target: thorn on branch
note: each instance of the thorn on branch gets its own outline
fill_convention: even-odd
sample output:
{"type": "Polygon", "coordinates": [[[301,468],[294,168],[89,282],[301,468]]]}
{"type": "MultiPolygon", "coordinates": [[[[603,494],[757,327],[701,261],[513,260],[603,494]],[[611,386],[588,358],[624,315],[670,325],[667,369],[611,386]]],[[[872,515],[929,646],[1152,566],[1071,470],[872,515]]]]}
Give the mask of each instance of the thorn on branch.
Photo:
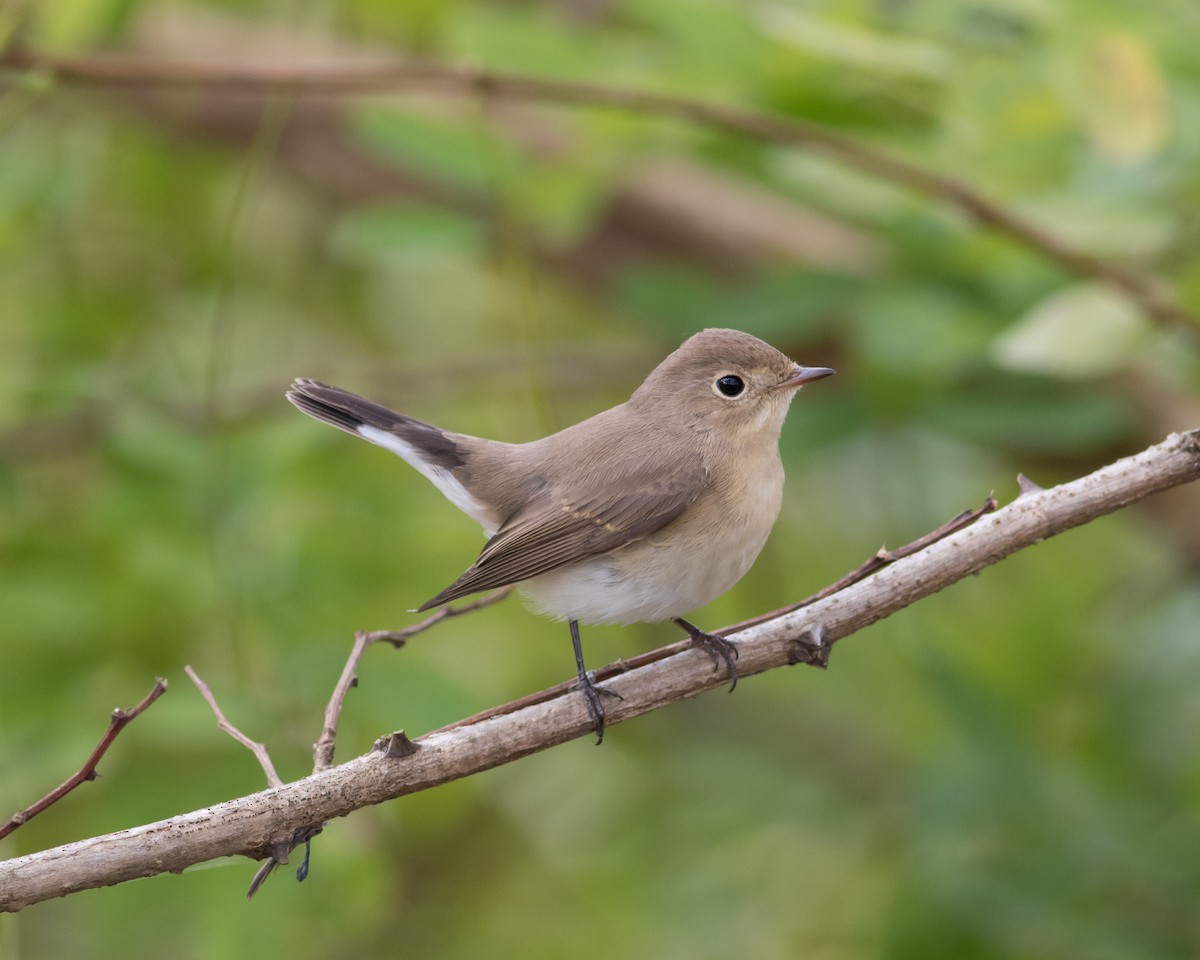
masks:
{"type": "Polygon", "coordinates": [[[1017,478],[1019,489],[1018,498],[1035,493],[1041,492],[1045,489],[1028,478],[1025,474],[1019,473],[1017,478]]]}
{"type": "Polygon", "coordinates": [[[373,745],[374,750],[382,753],[387,759],[398,759],[410,756],[419,751],[419,745],[410,739],[403,730],[399,730],[378,739],[373,745]]]}
{"type": "Polygon", "coordinates": [[[823,670],[828,668],[832,645],[828,640],[828,631],[824,624],[816,623],[804,629],[799,636],[791,641],[792,647],[788,661],[792,665],[804,664],[813,666],[823,670]]]}

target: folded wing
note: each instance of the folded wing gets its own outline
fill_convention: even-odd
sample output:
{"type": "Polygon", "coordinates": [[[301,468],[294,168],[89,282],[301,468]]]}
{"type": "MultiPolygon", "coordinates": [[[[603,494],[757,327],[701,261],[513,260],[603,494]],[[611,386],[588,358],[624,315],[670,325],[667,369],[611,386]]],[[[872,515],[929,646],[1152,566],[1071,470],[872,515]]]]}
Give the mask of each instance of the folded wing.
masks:
{"type": "Polygon", "coordinates": [[[698,464],[694,469],[681,471],[668,478],[638,470],[626,476],[601,476],[587,490],[569,497],[551,489],[538,496],[504,523],[484,548],[476,562],[450,586],[418,608],[425,610],[476,592],[516,583],[548,572],[560,566],[596,556],[654,534],[676,520],[700,495],[708,483],[706,472],[698,464]]]}

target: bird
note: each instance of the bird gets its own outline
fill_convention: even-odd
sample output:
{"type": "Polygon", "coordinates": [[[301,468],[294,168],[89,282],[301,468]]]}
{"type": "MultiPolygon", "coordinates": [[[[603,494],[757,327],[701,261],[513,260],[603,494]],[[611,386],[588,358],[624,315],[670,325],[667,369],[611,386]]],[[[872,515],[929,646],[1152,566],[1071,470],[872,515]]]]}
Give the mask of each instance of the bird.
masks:
{"type": "Polygon", "coordinates": [[[714,672],[724,667],[733,689],[737,682],[736,643],[698,628],[683,616],[724,593],[745,575],[759,554],[781,509],[784,474],[777,445],[791,401],[803,385],[833,375],[832,368],[801,366],[759,338],[733,329],[706,329],[694,334],[656,366],[626,401],[541,439],[514,444],[451,432],[314,379],[296,378],[285,396],[303,413],[397,454],[427,478],[451,503],[481,526],[488,539],[477,559],[452,583],[416,609],[422,612],[474,593],[514,584],[536,612],[567,622],[575,654],[578,682],[599,744],[603,740],[606,716],[602,696],[620,697],[602,687],[585,667],[579,624],[623,624],[672,620],[712,659],[714,672]]]}

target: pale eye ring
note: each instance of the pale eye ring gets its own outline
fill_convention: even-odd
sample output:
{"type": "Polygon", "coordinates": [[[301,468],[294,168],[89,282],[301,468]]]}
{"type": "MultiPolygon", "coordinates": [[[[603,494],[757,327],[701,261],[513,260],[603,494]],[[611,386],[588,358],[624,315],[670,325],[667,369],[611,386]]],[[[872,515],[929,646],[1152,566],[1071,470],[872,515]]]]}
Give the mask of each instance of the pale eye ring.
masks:
{"type": "Polygon", "coordinates": [[[745,383],[741,377],[731,374],[724,374],[715,380],[713,384],[713,389],[721,396],[727,399],[732,399],[737,397],[743,393],[745,389],[745,383]]]}

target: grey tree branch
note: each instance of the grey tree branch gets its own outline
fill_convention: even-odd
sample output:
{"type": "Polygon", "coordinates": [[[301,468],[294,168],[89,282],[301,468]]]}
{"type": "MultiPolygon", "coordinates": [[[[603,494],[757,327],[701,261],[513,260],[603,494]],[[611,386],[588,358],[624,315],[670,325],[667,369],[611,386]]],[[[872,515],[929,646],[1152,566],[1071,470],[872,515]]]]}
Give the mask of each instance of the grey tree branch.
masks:
{"type": "Polygon", "coordinates": [[[521,101],[610,108],[674,118],[752,138],[819,151],[854,168],[953,207],[979,225],[1005,235],[1049,259],[1071,274],[1101,281],[1120,291],[1156,322],[1200,328],[1200,317],[1183,305],[1163,279],[1096,256],[1074,246],[984,194],[968,182],[910,163],[858,140],[812,122],[684,96],[564,79],[503,73],[471,67],[406,61],[288,69],[276,66],[168,62],[121,56],[61,57],[14,44],[0,51],[0,70],[14,70],[57,82],[98,87],[191,89],[226,95],[271,95],[333,97],[384,93],[416,88],[521,101]]]}
{"type": "MultiPolygon", "coordinates": [[[[373,751],[300,780],[161,821],[77,842],[0,863],[0,911],[16,911],[29,904],[79,891],[186,867],[221,856],[246,855],[261,859],[308,828],[358,809],[487,770],[594,731],[581,697],[565,695],[465,725],[452,726],[409,741],[402,733],[380,739],[373,751]]],[[[1172,435],[1159,444],[1074,481],[1046,490],[1026,490],[1013,502],[957,532],[814,604],[737,633],[740,675],[747,677],[797,661],[813,625],[821,625],[828,645],[1020,550],[1155,493],[1200,478],[1200,430],[1172,435]]],[[[623,699],[607,706],[610,726],[726,683],[702,651],[689,650],[606,681],[623,699]]]]}

